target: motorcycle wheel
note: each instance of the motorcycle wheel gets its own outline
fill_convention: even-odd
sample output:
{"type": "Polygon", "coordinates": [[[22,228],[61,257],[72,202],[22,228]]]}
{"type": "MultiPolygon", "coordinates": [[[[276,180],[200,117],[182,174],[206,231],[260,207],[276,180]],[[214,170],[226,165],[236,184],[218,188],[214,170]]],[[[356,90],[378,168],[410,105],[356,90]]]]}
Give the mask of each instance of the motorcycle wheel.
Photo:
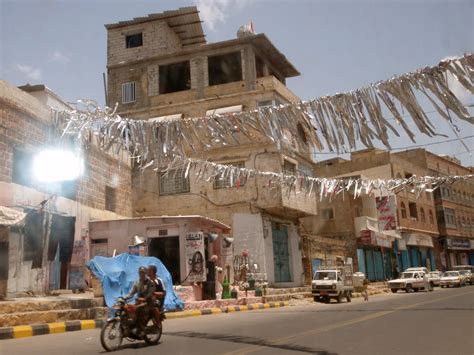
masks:
{"type": "Polygon", "coordinates": [[[107,351],[114,351],[118,349],[122,344],[123,336],[121,325],[119,320],[113,320],[107,322],[102,328],[100,336],[101,344],[103,348],[107,351]]]}
{"type": "Polygon", "coordinates": [[[152,345],[156,345],[159,341],[161,337],[162,333],[162,324],[161,320],[157,325],[153,320],[154,319],[149,319],[145,328],[145,333],[144,340],[147,344],[152,345]]]}

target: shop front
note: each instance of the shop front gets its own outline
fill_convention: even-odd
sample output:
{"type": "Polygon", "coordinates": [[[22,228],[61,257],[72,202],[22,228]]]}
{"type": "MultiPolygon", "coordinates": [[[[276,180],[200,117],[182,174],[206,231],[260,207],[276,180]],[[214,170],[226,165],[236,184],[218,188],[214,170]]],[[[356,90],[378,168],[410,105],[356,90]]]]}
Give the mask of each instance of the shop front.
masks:
{"type": "Polygon", "coordinates": [[[384,233],[377,232],[370,230],[362,230],[361,235],[358,239],[357,251],[358,271],[364,273],[369,281],[381,281],[393,278],[395,265],[392,257],[393,253],[392,242],[392,237],[384,233]]]}
{"type": "Polygon", "coordinates": [[[447,237],[444,241],[446,265],[449,270],[454,266],[459,265],[472,265],[473,257],[473,252],[471,247],[472,241],[468,239],[447,237]]]}
{"type": "Polygon", "coordinates": [[[402,233],[402,239],[397,242],[399,270],[403,271],[410,267],[425,267],[429,270],[436,271],[436,264],[433,249],[434,247],[432,238],[433,237],[427,234],[415,233],[402,233]]]}

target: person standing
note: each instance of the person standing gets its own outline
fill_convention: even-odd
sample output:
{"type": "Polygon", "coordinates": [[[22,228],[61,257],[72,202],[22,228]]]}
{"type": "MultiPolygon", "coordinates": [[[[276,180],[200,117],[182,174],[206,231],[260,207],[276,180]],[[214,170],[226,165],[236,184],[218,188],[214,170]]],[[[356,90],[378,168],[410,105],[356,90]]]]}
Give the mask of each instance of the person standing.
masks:
{"type": "Polygon", "coordinates": [[[368,291],[369,280],[366,278],[364,278],[363,283],[363,289],[362,293],[364,297],[364,301],[368,301],[369,298],[368,291]]]}

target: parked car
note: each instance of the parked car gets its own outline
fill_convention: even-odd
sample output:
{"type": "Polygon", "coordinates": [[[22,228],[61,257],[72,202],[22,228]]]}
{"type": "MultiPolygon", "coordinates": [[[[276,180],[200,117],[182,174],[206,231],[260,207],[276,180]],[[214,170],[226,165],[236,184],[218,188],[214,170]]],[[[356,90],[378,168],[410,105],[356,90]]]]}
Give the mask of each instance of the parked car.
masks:
{"type": "Polygon", "coordinates": [[[443,274],[439,271],[433,271],[428,273],[428,278],[432,287],[436,286],[440,286],[440,282],[442,275],[443,274]]]}
{"type": "Polygon", "coordinates": [[[400,278],[394,280],[388,281],[388,286],[394,294],[399,290],[404,290],[408,293],[413,291],[417,292],[419,290],[433,291],[433,287],[432,287],[428,278],[427,274],[422,271],[407,271],[402,273],[400,278]]]}
{"type": "Polygon", "coordinates": [[[468,270],[460,270],[459,272],[461,276],[463,279],[465,285],[467,284],[472,285],[474,282],[474,274],[470,273],[472,272],[468,270]]]}
{"type": "Polygon", "coordinates": [[[442,275],[440,282],[440,285],[442,288],[447,287],[453,286],[460,287],[464,285],[463,277],[461,275],[459,271],[448,271],[442,275]]]}

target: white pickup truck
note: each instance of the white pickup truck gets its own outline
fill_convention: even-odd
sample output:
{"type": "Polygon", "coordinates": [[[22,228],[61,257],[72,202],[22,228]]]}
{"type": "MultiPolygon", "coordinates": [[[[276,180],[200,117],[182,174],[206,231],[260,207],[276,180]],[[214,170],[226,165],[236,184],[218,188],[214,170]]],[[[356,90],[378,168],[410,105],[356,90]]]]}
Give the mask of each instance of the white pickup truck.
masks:
{"type": "Polygon", "coordinates": [[[433,288],[430,282],[426,273],[422,271],[406,271],[401,274],[400,278],[393,280],[388,281],[388,286],[394,294],[399,290],[404,290],[408,293],[414,291],[416,292],[420,290],[433,291],[433,288]]]}
{"type": "Polygon", "coordinates": [[[339,304],[346,297],[347,302],[351,302],[353,289],[352,268],[349,264],[343,266],[331,267],[327,266],[320,267],[314,274],[312,282],[312,292],[315,302],[322,301],[328,303],[332,299],[336,299],[339,304]]]}

